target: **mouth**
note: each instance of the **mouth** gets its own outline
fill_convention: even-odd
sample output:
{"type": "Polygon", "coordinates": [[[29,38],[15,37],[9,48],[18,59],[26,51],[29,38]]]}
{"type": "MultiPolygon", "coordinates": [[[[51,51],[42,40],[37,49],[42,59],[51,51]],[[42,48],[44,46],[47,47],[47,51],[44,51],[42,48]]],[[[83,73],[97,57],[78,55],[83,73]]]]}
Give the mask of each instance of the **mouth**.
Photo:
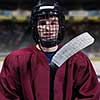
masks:
{"type": "Polygon", "coordinates": [[[52,32],[46,32],[42,34],[44,35],[48,36],[46,35],[50,36],[56,34],[52,32]]]}
{"type": "Polygon", "coordinates": [[[48,40],[54,39],[58,37],[56,36],[50,36],[46,35],[48,36],[44,36],[40,38],[45,41],[48,40]]]}

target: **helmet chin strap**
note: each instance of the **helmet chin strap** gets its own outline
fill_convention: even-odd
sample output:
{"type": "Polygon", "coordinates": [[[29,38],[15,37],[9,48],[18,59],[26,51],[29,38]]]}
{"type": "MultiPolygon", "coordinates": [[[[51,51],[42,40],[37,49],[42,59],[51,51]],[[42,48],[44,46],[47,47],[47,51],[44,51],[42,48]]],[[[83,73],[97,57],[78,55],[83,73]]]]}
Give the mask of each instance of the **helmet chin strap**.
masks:
{"type": "Polygon", "coordinates": [[[51,47],[45,47],[40,44],[42,43],[38,43],[36,46],[37,48],[43,52],[54,52],[58,49],[58,45],[55,45],[51,47]]]}
{"type": "Polygon", "coordinates": [[[40,43],[43,47],[49,48],[53,47],[57,45],[58,45],[58,40],[56,39],[51,39],[46,41],[40,40],[39,44],[40,43]]]}

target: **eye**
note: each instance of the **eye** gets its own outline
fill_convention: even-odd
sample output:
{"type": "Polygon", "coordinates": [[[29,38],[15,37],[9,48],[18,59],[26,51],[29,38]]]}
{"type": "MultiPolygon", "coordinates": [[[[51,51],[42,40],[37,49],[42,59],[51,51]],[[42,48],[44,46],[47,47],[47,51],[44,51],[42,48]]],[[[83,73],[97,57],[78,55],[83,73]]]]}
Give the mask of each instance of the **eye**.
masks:
{"type": "Polygon", "coordinates": [[[58,21],[55,20],[51,22],[51,25],[58,25],[58,21]]]}
{"type": "Polygon", "coordinates": [[[38,25],[46,25],[46,21],[39,21],[38,25]]]}

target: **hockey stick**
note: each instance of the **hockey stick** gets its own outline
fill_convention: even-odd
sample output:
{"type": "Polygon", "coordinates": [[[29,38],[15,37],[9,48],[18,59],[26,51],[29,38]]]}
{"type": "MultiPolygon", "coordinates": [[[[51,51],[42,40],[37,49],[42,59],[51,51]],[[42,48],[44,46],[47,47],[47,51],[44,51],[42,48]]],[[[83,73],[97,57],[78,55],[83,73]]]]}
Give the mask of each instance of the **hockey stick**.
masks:
{"type": "Polygon", "coordinates": [[[84,32],[86,33],[83,33],[80,35],[74,38],[63,46],[60,50],[56,51],[58,52],[53,56],[51,63],[52,64],[54,65],[55,64],[59,67],[68,59],[73,55],[79,51],[85,48],[90,45],[94,42],[94,39],[88,32],[84,32]]]}

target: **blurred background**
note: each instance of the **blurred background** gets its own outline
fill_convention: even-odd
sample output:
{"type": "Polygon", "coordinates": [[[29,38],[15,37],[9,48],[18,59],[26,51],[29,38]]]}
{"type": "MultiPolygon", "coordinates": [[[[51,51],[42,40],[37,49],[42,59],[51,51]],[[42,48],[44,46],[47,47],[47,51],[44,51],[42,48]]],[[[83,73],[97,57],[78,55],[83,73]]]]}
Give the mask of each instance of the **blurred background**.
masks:
{"type": "MultiPolygon", "coordinates": [[[[31,10],[33,7],[39,1],[37,0],[0,0],[0,61],[1,63],[0,68],[6,55],[15,50],[30,46],[35,44],[32,38],[32,34],[29,28],[29,23],[31,12],[31,10]]],[[[61,43],[65,43],[74,37],[82,33],[87,31],[88,32],[95,38],[95,43],[92,45],[83,50],[88,56],[93,64],[96,71],[96,73],[98,76],[98,80],[100,80],[100,1],[98,0],[55,0],[58,1],[64,10],[66,21],[66,34],[63,42],[61,43]]]]}

